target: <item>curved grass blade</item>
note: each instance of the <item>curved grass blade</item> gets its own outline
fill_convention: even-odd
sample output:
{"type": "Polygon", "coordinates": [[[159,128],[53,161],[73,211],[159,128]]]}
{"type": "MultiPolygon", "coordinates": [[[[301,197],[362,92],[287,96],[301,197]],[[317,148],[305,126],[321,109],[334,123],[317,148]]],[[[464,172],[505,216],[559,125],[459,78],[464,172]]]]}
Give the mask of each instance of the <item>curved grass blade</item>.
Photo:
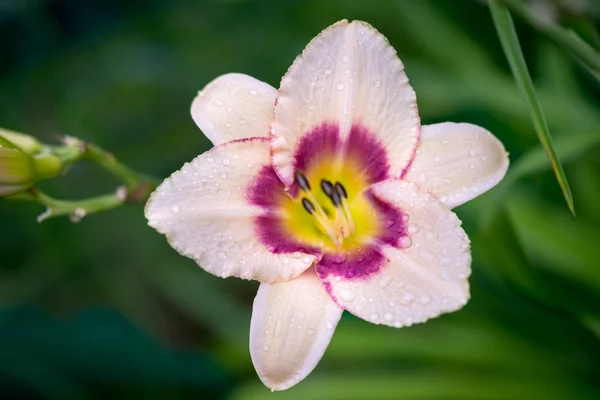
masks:
{"type": "Polygon", "coordinates": [[[535,28],[547,36],[556,44],[571,54],[585,66],[593,76],[600,80],[600,54],[590,45],[574,32],[566,29],[546,18],[541,17],[527,8],[524,4],[517,0],[504,0],[504,3],[522,18],[535,28]]]}
{"type": "Polygon", "coordinates": [[[490,8],[492,16],[498,35],[517,84],[521,91],[529,107],[532,120],[540,141],[548,156],[568,206],[574,216],[575,214],[572,195],[565,173],[555,150],[547,123],[540,105],[537,98],[534,87],[525,62],[515,28],[510,14],[507,8],[496,0],[490,1],[490,8]]]}

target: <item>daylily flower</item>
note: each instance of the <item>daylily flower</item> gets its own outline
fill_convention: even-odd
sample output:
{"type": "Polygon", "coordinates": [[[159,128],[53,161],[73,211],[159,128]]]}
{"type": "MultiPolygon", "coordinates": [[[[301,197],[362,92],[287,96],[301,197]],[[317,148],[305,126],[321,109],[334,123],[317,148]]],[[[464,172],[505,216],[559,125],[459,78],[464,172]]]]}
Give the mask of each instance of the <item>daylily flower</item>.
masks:
{"type": "Polygon", "coordinates": [[[342,21],[331,26],[311,41],[283,78],[279,90],[244,74],[229,74],[216,78],[201,91],[191,106],[192,118],[216,147],[189,162],[162,183],[146,205],[148,224],[167,236],[172,247],[218,277],[234,276],[261,282],[254,304],[250,330],[250,355],[261,381],[272,390],[285,390],[310,374],[323,355],[344,310],[372,323],[398,327],[409,326],[461,308],[469,299],[470,244],[458,218],[451,209],[490,189],[502,179],[509,165],[503,145],[489,131],[471,124],[447,123],[421,126],[414,94],[395,51],[381,34],[367,23],[342,21]]]}

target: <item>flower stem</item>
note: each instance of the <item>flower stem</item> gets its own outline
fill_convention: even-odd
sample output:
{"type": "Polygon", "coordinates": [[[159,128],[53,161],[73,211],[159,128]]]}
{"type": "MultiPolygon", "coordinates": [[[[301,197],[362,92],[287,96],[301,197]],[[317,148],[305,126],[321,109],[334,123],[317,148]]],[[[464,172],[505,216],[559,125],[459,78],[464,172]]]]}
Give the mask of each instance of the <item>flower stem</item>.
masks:
{"type": "Polygon", "coordinates": [[[50,218],[64,215],[68,215],[72,222],[78,222],[87,215],[113,209],[124,205],[127,201],[127,189],[124,187],[120,187],[114,193],[86,199],[76,200],[62,200],[51,197],[36,188],[32,188],[25,192],[8,198],[8,199],[30,201],[36,202],[45,206],[47,210],[38,216],[38,222],[42,222],[50,218]]]}
{"type": "Polygon", "coordinates": [[[139,203],[145,201],[149,195],[158,185],[158,180],[154,178],[136,171],[121,163],[110,153],[99,147],[76,138],[67,136],[62,139],[63,146],[54,146],[42,145],[39,153],[52,155],[61,163],[63,170],[78,161],[86,160],[97,164],[124,184],[111,193],[95,197],[78,200],[68,200],[56,199],[33,187],[26,191],[6,198],[12,200],[20,200],[36,202],[46,207],[46,211],[38,217],[38,223],[55,216],[68,215],[72,222],[78,222],[86,215],[113,209],[129,203],[139,203]]]}

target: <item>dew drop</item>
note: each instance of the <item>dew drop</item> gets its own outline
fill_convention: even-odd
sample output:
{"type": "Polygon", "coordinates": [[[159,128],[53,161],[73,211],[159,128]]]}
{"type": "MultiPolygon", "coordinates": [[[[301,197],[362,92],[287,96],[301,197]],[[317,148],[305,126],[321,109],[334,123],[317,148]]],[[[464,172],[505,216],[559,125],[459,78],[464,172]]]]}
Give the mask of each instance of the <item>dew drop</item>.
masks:
{"type": "Polygon", "coordinates": [[[469,156],[474,157],[476,154],[474,150],[469,150],[469,156]]]}
{"type": "Polygon", "coordinates": [[[426,295],[422,295],[420,298],[420,302],[423,304],[427,304],[430,303],[431,299],[430,296],[426,295]]]}
{"type": "Polygon", "coordinates": [[[306,256],[306,258],[305,256],[302,260],[302,262],[306,264],[310,264],[312,261],[311,257],[306,256]]]}
{"type": "Polygon", "coordinates": [[[268,351],[269,349],[268,345],[265,344],[263,347],[264,352],[265,351],[268,351]]]}
{"type": "Polygon", "coordinates": [[[215,103],[219,106],[223,106],[223,102],[220,100],[216,100],[216,101],[215,103]]]}
{"type": "Polygon", "coordinates": [[[404,236],[400,238],[399,238],[397,242],[397,246],[400,248],[404,249],[409,248],[412,244],[412,239],[408,236],[404,236]]]}
{"type": "Polygon", "coordinates": [[[347,55],[343,55],[342,58],[342,62],[346,63],[349,62],[349,56],[347,55]]]}
{"type": "Polygon", "coordinates": [[[312,335],[314,334],[314,330],[310,329],[308,329],[307,332],[308,335],[312,335]]]}
{"type": "Polygon", "coordinates": [[[405,305],[407,305],[411,303],[414,299],[415,296],[412,294],[408,292],[405,292],[401,297],[401,303],[405,305]]]}
{"type": "Polygon", "coordinates": [[[178,213],[180,211],[180,207],[176,205],[173,205],[171,209],[173,213],[178,213]]]}
{"type": "Polygon", "coordinates": [[[340,83],[336,85],[337,90],[340,91],[344,89],[344,85],[340,83]]]}
{"type": "Polygon", "coordinates": [[[330,75],[332,73],[331,69],[325,69],[324,73],[326,74],[324,75],[330,75]]]}
{"type": "Polygon", "coordinates": [[[380,87],[381,83],[382,82],[378,79],[376,79],[373,84],[374,87],[376,88],[380,87]]]}
{"type": "Polygon", "coordinates": [[[332,260],[334,264],[343,264],[347,259],[347,255],[344,253],[337,253],[339,254],[335,254],[332,258],[332,260]]]}
{"type": "Polygon", "coordinates": [[[217,253],[217,257],[222,260],[226,260],[227,259],[227,255],[224,252],[220,251],[217,253]]]}
{"type": "Polygon", "coordinates": [[[413,235],[417,234],[420,230],[420,228],[418,225],[414,224],[409,224],[408,229],[408,233],[412,235],[413,235]]]}
{"type": "Polygon", "coordinates": [[[227,158],[223,158],[225,159],[222,159],[222,164],[224,165],[228,165],[230,162],[231,161],[227,158]]]}
{"type": "Polygon", "coordinates": [[[257,95],[257,91],[255,90],[250,90],[250,94],[254,96],[257,95]]]}
{"type": "Polygon", "coordinates": [[[393,319],[394,316],[393,313],[389,312],[387,312],[384,316],[385,319],[389,321],[393,319]]]}
{"type": "Polygon", "coordinates": [[[346,302],[348,302],[354,300],[355,296],[354,292],[350,289],[341,289],[339,293],[339,295],[340,299],[346,302]]]}
{"type": "Polygon", "coordinates": [[[371,318],[372,321],[377,321],[379,318],[379,314],[375,313],[373,313],[370,318],[371,318]]]}
{"type": "Polygon", "coordinates": [[[295,252],[291,255],[295,258],[298,259],[302,257],[302,254],[299,252],[295,252]]]}
{"type": "Polygon", "coordinates": [[[389,285],[392,279],[391,276],[383,276],[378,285],[380,289],[381,287],[382,289],[389,285]]]}

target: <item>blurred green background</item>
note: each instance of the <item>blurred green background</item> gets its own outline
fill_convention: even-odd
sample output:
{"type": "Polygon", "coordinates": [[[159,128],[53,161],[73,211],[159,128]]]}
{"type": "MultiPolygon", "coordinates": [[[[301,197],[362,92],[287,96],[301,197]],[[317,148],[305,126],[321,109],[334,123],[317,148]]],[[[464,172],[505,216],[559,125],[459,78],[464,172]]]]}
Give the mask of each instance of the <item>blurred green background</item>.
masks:
{"type": "MultiPolygon", "coordinates": [[[[0,0],[0,126],[35,135],[52,144],[60,133],[76,136],[112,150],[123,163],[163,178],[211,146],[189,117],[189,106],[198,89],[216,76],[230,71],[250,74],[275,86],[308,41],[328,25],[343,18],[366,20],[387,36],[397,50],[417,95],[423,123],[462,121],[479,124],[496,133],[511,154],[512,165],[506,180],[492,191],[456,209],[473,243],[472,299],[463,310],[419,325],[399,330],[370,324],[345,314],[321,363],[307,379],[286,392],[273,394],[261,384],[252,367],[247,345],[250,315],[257,283],[214,278],[174,251],[165,239],[146,225],[141,204],[87,217],[77,225],[62,217],[38,224],[35,217],[44,210],[36,204],[0,201],[0,398],[100,399],[109,398],[188,399],[599,399],[600,391],[600,85],[567,54],[515,17],[525,55],[573,191],[577,217],[571,217],[512,77],[484,2],[461,0],[196,1],[42,0],[0,0]]],[[[58,198],[79,198],[113,191],[117,183],[93,165],[77,164],[66,176],[39,185],[58,198]]],[[[560,23],[578,30],[595,47],[598,3],[582,0],[563,3],[554,15],[560,23]]]]}

